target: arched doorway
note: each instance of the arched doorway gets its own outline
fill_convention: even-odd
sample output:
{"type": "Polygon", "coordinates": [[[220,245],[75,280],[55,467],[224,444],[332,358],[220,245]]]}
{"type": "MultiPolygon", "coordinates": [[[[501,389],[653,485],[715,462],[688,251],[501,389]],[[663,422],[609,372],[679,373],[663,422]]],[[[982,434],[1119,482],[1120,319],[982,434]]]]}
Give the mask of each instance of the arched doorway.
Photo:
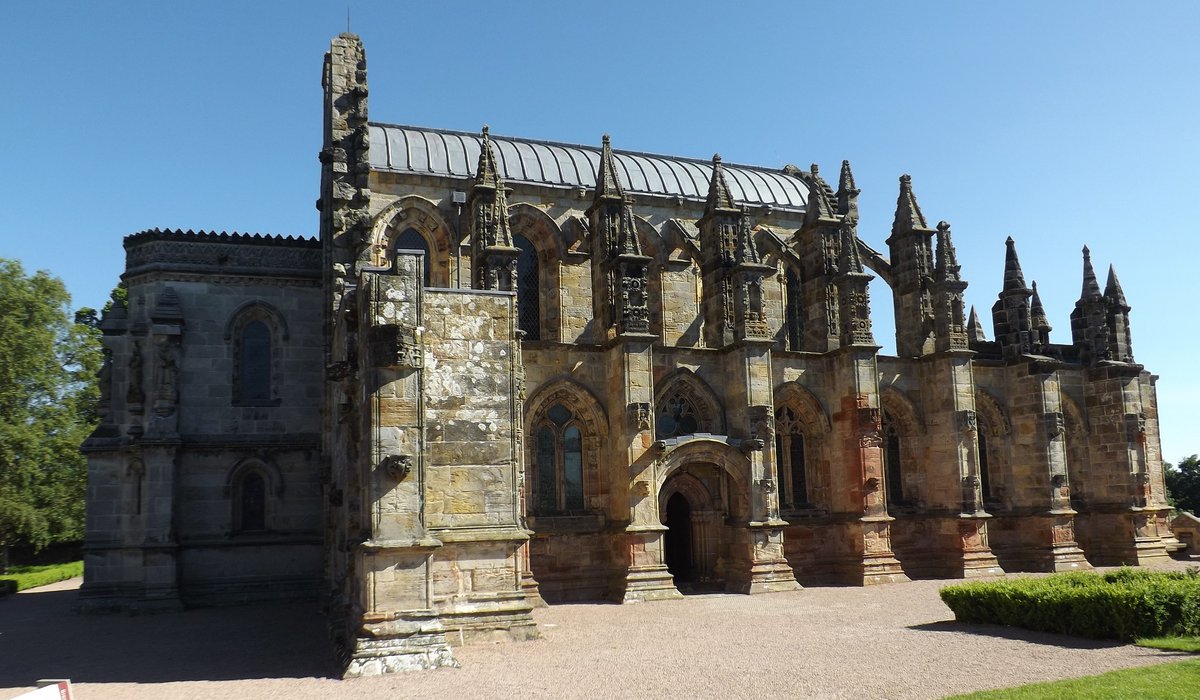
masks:
{"type": "Polygon", "coordinates": [[[668,500],[666,507],[666,517],[665,524],[668,529],[665,535],[665,562],[677,584],[694,582],[694,571],[692,551],[692,540],[691,507],[683,493],[676,492],[668,500]]]}
{"type": "Polygon", "coordinates": [[[725,582],[726,550],[732,538],[727,533],[726,520],[728,509],[724,501],[730,490],[725,471],[715,464],[690,463],[667,478],[660,492],[660,520],[667,528],[663,542],[665,563],[673,577],[677,588],[683,593],[720,590],[725,582]]]}

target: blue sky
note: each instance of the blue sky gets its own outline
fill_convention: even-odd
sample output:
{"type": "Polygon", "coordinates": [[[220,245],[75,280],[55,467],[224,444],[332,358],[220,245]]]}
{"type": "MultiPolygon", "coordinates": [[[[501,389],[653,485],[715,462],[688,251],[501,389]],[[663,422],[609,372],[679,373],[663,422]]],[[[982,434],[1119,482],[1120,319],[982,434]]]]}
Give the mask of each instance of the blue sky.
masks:
{"type": "MultiPolygon", "coordinates": [[[[0,105],[0,254],[64,278],[77,306],[100,306],[123,269],[122,236],[151,227],[315,235],[321,117],[320,67],[329,39],[346,28],[346,8],[367,49],[372,120],[467,130],[489,123],[496,134],[593,144],[610,132],[614,147],[769,166],[818,164],[833,178],[842,159],[851,160],[860,189],[860,237],[878,249],[889,233],[900,174],[909,173],[927,219],[951,221],[971,303],[986,314],[1000,288],[1005,236],[1013,235],[1028,280],[1037,280],[1058,342],[1070,342],[1068,315],[1081,289],[1081,246],[1089,244],[1100,273],[1114,262],[1130,303],[1135,356],[1158,376],[1164,455],[1169,462],[1200,451],[1200,432],[1191,424],[1200,387],[1196,286],[1200,89],[1200,3],[904,2],[579,3],[351,2],[77,2],[7,3],[0,32],[5,100],[0,105]]],[[[877,338],[891,351],[890,296],[878,281],[872,288],[877,338]]]]}

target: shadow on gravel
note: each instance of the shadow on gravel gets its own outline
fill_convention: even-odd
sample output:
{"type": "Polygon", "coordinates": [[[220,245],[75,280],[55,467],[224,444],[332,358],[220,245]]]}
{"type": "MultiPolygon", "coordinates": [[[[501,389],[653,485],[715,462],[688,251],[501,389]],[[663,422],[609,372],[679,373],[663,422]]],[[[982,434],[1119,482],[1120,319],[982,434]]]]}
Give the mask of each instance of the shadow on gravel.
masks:
{"type": "Polygon", "coordinates": [[[981,636],[1016,640],[1076,650],[1109,649],[1125,646],[1123,643],[1110,640],[1098,640],[995,625],[979,624],[968,624],[951,621],[943,621],[909,626],[908,629],[920,631],[966,634],[981,636]]]}
{"type": "Polygon", "coordinates": [[[42,592],[29,591],[0,600],[0,687],[28,686],[40,678],[70,678],[76,682],[115,682],[156,683],[173,681],[224,680],[329,676],[335,671],[323,616],[315,603],[280,603],[235,607],[195,609],[182,612],[149,615],[105,614],[76,614],[72,609],[77,599],[77,590],[55,590],[42,592]]]}

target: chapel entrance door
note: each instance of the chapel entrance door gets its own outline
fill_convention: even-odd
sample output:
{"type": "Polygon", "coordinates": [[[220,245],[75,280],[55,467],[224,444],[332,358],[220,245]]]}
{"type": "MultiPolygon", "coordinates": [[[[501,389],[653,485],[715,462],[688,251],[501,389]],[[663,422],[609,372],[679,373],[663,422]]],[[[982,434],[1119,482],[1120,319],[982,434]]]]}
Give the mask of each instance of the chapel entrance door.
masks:
{"type": "Polygon", "coordinates": [[[728,541],[723,495],[727,490],[723,469],[713,464],[689,464],[668,478],[660,491],[660,519],[667,529],[664,534],[663,549],[665,563],[681,592],[720,589],[724,581],[724,549],[728,541]]]}
{"type": "Polygon", "coordinates": [[[666,564],[677,584],[693,582],[694,576],[694,565],[692,553],[692,537],[691,508],[685,496],[681,493],[674,493],[668,500],[666,507],[666,517],[665,524],[668,529],[664,536],[666,540],[664,544],[666,564]]]}

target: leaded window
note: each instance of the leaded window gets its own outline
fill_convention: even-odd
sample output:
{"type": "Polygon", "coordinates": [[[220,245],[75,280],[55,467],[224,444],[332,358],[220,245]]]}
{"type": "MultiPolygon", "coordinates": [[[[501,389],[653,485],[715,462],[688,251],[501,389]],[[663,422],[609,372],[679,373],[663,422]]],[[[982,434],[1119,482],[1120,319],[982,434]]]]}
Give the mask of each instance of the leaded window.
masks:
{"type": "Polygon", "coordinates": [[[536,431],[534,456],[536,465],[535,496],[536,511],[540,513],[577,512],[584,509],[582,432],[574,414],[561,404],[555,404],[546,411],[545,418],[536,431]]]}
{"type": "Polygon", "coordinates": [[[537,252],[531,241],[521,234],[513,234],[513,245],[520,250],[517,260],[517,289],[518,327],[525,332],[525,340],[540,340],[541,319],[540,296],[540,285],[537,252]]]}

